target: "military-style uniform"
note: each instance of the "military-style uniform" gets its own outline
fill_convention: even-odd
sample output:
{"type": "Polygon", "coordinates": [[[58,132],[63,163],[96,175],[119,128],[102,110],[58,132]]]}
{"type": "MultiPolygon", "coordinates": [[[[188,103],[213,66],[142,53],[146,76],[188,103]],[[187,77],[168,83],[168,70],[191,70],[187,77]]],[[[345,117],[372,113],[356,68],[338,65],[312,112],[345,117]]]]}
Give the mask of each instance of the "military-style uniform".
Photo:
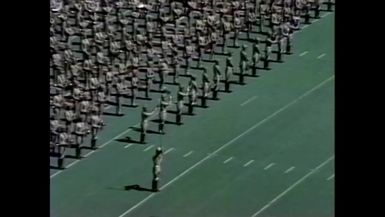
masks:
{"type": "Polygon", "coordinates": [[[81,119],[83,122],[88,123],[88,119],[90,108],[90,103],[87,99],[83,98],[83,99],[80,103],[80,109],[81,119]]]}
{"type": "Polygon", "coordinates": [[[64,168],[64,161],[66,152],[66,148],[68,145],[68,140],[69,135],[67,133],[63,132],[61,134],[60,132],[59,139],[58,147],[59,151],[58,166],[58,167],[62,169],[64,168]]]}
{"type": "Polygon", "coordinates": [[[223,34],[222,36],[223,40],[223,44],[222,51],[223,53],[227,53],[226,49],[227,41],[228,34],[231,32],[232,28],[232,24],[229,22],[223,19],[222,18],[223,34]]]}
{"type": "Polygon", "coordinates": [[[257,76],[257,64],[259,63],[261,55],[260,56],[259,46],[258,44],[254,44],[253,49],[252,64],[253,64],[252,71],[252,76],[257,76]]]}
{"type": "Polygon", "coordinates": [[[152,112],[147,112],[147,111],[146,107],[143,107],[141,115],[141,131],[140,142],[144,144],[148,126],[148,121],[149,117],[153,115],[156,111],[156,107],[152,112]]]}
{"type": "Polygon", "coordinates": [[[54,119],[50,121],[50,132],[51,138],[50,140],[55,144],[57,144],[59,140],[58,138],[59,134],[60,124],[58,120],[54,119]]]}
{"type": "Polygon", "coordinates": [[[206,67],[202,75],[202,89],[201,102],[201,106],[205,108],[206,106],[207,108],[207,100],[210,90],[210,82],[208,77],[206,67]]]}
{"type": "Polygon", "coordinates": [[[153,79],[155,76],[155,74],[153,70],[152,66],[149,66],[147,69],[145,80],[145,96],[148,100],[149,98],[149,94],[153,83],[153,79]]]}
{"type": "Polygon", "coordinates": [[[161,171],[161,163],[163,159],[163,152],[161,148],[159,147],[158,147],[154,156],[153,157],[153,168],[152,173],[153,171],[152,189],[155,192],[159,191],[159,184],[160,176],[159,178],[161,171]]]}
{"type": "Polygon", "coordinates": [[[98,138],[97,135],[99,129],[100,129],[102,121],[100,117],[100,116],[97,115],[95,111],[94,113],[91,117],[91,148],[96,148],[96,142],[98,138]]]}
{"type": "Polygon", "coordinates": [[[117,82],[116,85],[116,114],[119,115],[124,115],[121,112],[121,97],[126,94],[126,87],[123,81],[124,80],[118,79],[121,80],[117,82]]]}
{"type": "Polygon", "coordinates": [[[184,97],[187,96],[188,96],[188,92],[184,92],[184,89],[180,84],[179,89],[177,95],[177,102],[176,109],[177,107],[176,118],[176,123],[179,125],[181,125],[181,121],[184,105],[184,97]]]}
{"type": "Polygon", "coordinates": [[[98,115],[100,116],[103,115],[104,111],[104,107],[107,100],[107,98],[103,89],[104,88],[99,88],[99,90],[97,94],[98,111],[99,111],[98,115]]]}
{"type": "Polygon", "coordinates": [[[231,58],[231,56],[226,59],[226,65],[224,78],[225,80],[224,79],[225,85],[225,90],[226,92],[230,92],[230,80],[232,76],[233,72],[232,56],[231,58]]]}
{"type": "Polygon", "coordinates": [[[162,94],[160,103],[159,108],[160,108],[159,113],[159,120],[160,120],[159,124],[158,129],[161,134],[164,134],[164,128],[165,122],[167,118],[167,107],[171,104],[172,100],[172,98],[170,95],[167,99],[165,94],[162,94]]]}
{"type": "Polygon", "coordinates": [[[290,54],[291,52],[291,48],[293,33],[291,29],[290,30],[290,25],[287,21],[286,23],[282,24],[281,29],[282,34],[285,39],[286,44],[285,51],[286,54],[290,54]]]}
{"type": "Polygon", "coordinates": [[[218,99],[218,96],[219,86],[221,78],[221,74],[218,61],[216,61],[214,66],[213,64],[213,78],[212,97],[214,99],[218,99]]]}
{"type": "Polygon", "coordinates": [[[163,92],[165,88],[164,86],[165,78],[168,74],[169,72],[169,68],[166,62],[164,60],[160,65],[160,69],[158,73],[159,75],[159,91],[163,92]]]}
{"type": "Polygon", "coordinates": [[[84,122],[80,121],[78,121],[75,125],[75,129],[74,133],[76,137],[75,139],[76,149],[76,154],[75,154],[77,158],[80,158],[81,156],[81,147],[80,147],[83,142],[84,138],[84,137],[87,133],[87,129],[88,130],[84,122]]]}
{"type": "Polygon", "coordinates": [[[60,94],[53,97],[53,103],[54,113],[55,119],[59,120],[61,115],[62,108],[64,103],[64,99],[62,95],[60,94]]]}
{"type": "Polygon", "coordinates": [[[188,89],[189,95],[188,113],[191,115],[193,114],[193,108],[196,103],[196,102],[198,87],[194,76],[191,76],[188,89]]]}
{"type": "Polygon", "coordinates": [[[194,52],[194,46],[192,44],[188,44],[190,45],[185,46],[185,71],[185,75],[189,75],[188,69],[189,67],[190,59],[192,55],[194,52]]]}
{"type": "Polygon", "coordinates": [[[138,105],[135,103],[138,92],[138,84],[139,78],[138,80],[136,69],[134,69],[131,73],[130,80],[130,84],[131,100],[131,106],[135,107],[138,105]]]}
{"type": "Polygon", "coordinates": [[[240,54],[240,62],[239,69],[240,67],[239,82],[240,84],[244,84],[244,79],[245,73],[247,69],[247,62],[249,61],[247,55],[246,50],[247,46],[245,45],[243,45],[240,54]]]}
{"type": "Polygon", "coordinates": [[[172,63],[171,63],[173,70],[173,83],[176,84],[178,83],[179,74],[178,69],[179,68],[178,66],[179,64],[177,58],[179,54],[178,55],[178,51],[177,44],[173,43],[169,45],[172,53],[172,63]]]}
{"type": "Polygon", "coordinates": [[[234,17],[234,33],[233,46],[235,47],[239,47],[238,41],[239,33],[239,32],[242,27],[242,22],[240,18],[236,17],[234,17]]]}
{"type": "Polygon", "coordinates": [[[269,38],[267,40],[265,48],[265,53],[264,64],[264,68],[267,69],[269,68],[270,58],[270,56],[272,52],[272,45],[277,42],[277,39],[275,34],[274,33],[270,33],[269,38]]]}
{"type": "Polygon", "coordinates": [[[72,129],[71,130],[72,123],[75,117],[75,115],[73,111],[70,107],[67,107],[66,112],[65,110],[64,114],[66,125],[66,131],[67,133],[71,133],[72,129]]]}

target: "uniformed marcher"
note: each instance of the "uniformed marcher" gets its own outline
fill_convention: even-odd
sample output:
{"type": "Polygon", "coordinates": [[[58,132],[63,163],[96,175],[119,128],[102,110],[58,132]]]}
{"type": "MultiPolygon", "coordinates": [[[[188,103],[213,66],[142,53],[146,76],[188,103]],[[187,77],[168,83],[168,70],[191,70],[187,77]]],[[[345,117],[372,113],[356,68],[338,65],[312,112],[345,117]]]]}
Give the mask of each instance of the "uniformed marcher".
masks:
{"type": "Polygon", "coordinates": [[[307,0],[302,0],[302,9],[305,13],[304,18],[305,18],[305,22],[303,23],[307,24],[310,24],[310,2],[307,0]]]}
{"type": "Polygon", "coordinates": [[[148,99],[150,99],[149,95],[153,82],[153,80],[155,76],[154,70],[152,65],[149,65],[147,68],[145,80],[145,97],[148,99]]]}
{"type": "Polygon", "coordinates": [[[178,83],[179,73],[178,68],[179,70],[179,67],[178,58],[177,58],[179,54],[177,44],[173,43],[170,44],[170,49],[172,53],[171,64],[173,71],[173,83],[176,84],[178,83]]]}
{"type": "Polygon", "coordinates": [[[158,192],[159,190],[159,186],[160,176],[159,178],[161,171],[161,163],[163,159],[163,150],[159,147],[158,147],[154,156],[153,157],[153,171],[152,190],[154,192],[158,192]]]}
{"type": "Polygon", "coordinates": [[[62,94],[59,94],[53,97],[53,106],[55,119],[58,120],[61,118],[61,114],[64,103],[64,99],[62,94]]]}
{"type": "Polygon", "coordinates": [[[179,85],[179,89],[177,95],[176,113],[176,123],[179,125],[183,124],[182,123],[181,121],[183,112],[184,104],[184,97],[189,95],[188,94],[187,90],[185,93],[183,86],[179,85]]]}
{"type": "Polygon", "coordinates": [[[290,27],[290,23],[288,22],[286,22],[282,24],[281,29],[282,35],[285,40],[286,45],[285,48],[285,54],[291,54],[291,48],[292,44],[293,32],[290,27]]]}
{"type": "Polygon", "coordinates": [[[60,169],[64,169],[64,161],[66,153],[66,149],[69,144],[68,142],[69,138],[69,136],[66,132],[62,132],[59,134],[58,151],[59,155],[58,160],[58,166],[60,169]]]}
{"type": "Polygon", "coordinates": [[[103,115],[104,111],[104,107],[107,100],[107,98],[105,94],[105,87],[101,86],[100,86],[98,90],[97,96],[98,110],[99,113],[98,114],[99,116],[103,115]]]}
{"type": "Polygon", "coordinates": [[[51,138],[50,140],[55,144],[57,144],[59,140],[59,132],[61,129],[62,128],[60,124],[59,120],[55,119],[52,115],[50,123],[50,132],[51,138]]]}
{"type": "Polygon", "coordinates": [[[222,48],[222,53],[227,54],[226,48],[227,46],[227,42],[228,34],[231,32],[232,28],[232,24],[224,18],[222,18],[221,23],[222,21],[222,26],[223,30],[222,39],[223,43],[222,48]]]}
{"type": "Polygon", "coordinates": [[[252,65],[252,76],[258,76],[257,69],[257,64],[259,63],[261,55],[260,54],[259,46],[258,43],[255,43],[253,47],[252,65]]]}
{"type": "Polygon", "coordinates": [[[195,76],[191,74],[188,89],[189,95],[188,110],[188,114],[193,115],[193,110],[194,106],[196,103],[198,89],[198,85],[197,85],[195,76]]]}
{"type": "Polygon", "coordinates": [[[318,19],[320,18],[319,14],[320,16],[320,9],[321,5],[323,2],[323,0],[315,0],[314,3],[314,14],[315,12],[314,16],[317,20],[318,19]]]}
{"type": "Polygon", "coordinates": [[[97,110],[96,112],[94,111],[91,117],[91,148],[94,149],[96,148],[96,143],[98,138],[97,135],[98,132],[101,127],[102,121],[99,115],[97,115],[97,110]]]}
{"type": "Polygon", "coordinates": [[[327,11],[332,11],[332,5],[334,5],[334,0],[327,0],[326,3],[327,7],[327,11]]]}
{"type": "Polygon", "coordinates": [[[133,69],[130,73],[130,85],[131,101],[131,105],[132,107],[136,107],[137,106],[136,102],[136,98],[138,94],[138,81],[139,83],[138,73],[137,69],[133,69]]]}
{"type": "Polygon", "coordinates": [[[301,19],[300,14],[301,13],[297,12],[291,17],[290,22],[290,28],[294,31],[296,31],[300,29],[301,19]]]}
{"type": "Polygon", "coordinates": [[[200,68],[201,68],[202,51],[202,49],[205,49],[206,45],[207,47],[208,41],[204,35],[198,34],[198,44],[197,49],[198,55],[197,66],[195,67],[200,68]]]}
{"type": "Polygon", "coordinates": [[[88,123],[88,119],[90,110],[90,103],[86,97],[86,93],[85,93],[82,98],[82,101],[80,103],[80,114],[81,114],[80,116],[82,121],[86,123],[88,123]]]}
{"type": "Polygon", "coordinates": [[[242,45],[242,48],[240,54],[240,63],[239,67],[240,71],[239,76],[239,84],[245,84],[244,79],[245,74],[248,67],[247,64],[249,61],[249,60],[247,56],[248,55],[246,51],[247,47],[246,45],[242,45]]]}
{"type": "Polygon", "coordinates": [[[172,103],[172,99],[171,95],[168,95],[168,98],[166,94],[162,94],[161,97],[159,108],[159,125],[158,127],[159,133],[164,134],[164,129],[165,123],[167,119],[167,109],[172,103]]]}
{"type": "Polygon", "coordinates": [[[219,62],[217,61],[215,61],[215,64],[213,66],[213,78],[212,95],[212,99],[217,100],[218,98],[219,86],[221,78],[221,74],[219,66],[219,62]]]}
{"type": "Polygon", "coordinates": [[[75,154],[76,158],[81,158],[81,144],[83,143],[84,139],[84,138],[89,130],[86,126],[84,122],[83,122],[79,119],[78,119],[75,124],[75,129],[74,133],[76,138],[75,139],[75,143],[76,145],[75,150],[75,154]]]}
{"type": "Polygon", "coordinates": [[[225,89],[226,92],[230,92],[230,86],[231,78],[233,74],[233,67],[232,58],[232,54],[230,51],[230,55],[226,60],[226,65],[224,77],[225,89]]]}
{"type": "Polygon", "coordinates": [[[207,99],[210,92],[210,82],[208,77],[207,70],[208,69],[204,68],[202,76],[202,86],[201,105],[204,108],[208,107],[207,106],[207,99]]]}
{"type": "Polygon", "coordinates": [[[144,106],[143,106],[141,114],[141,130],[140,139],[140,143],[145,144],[148,125],[148,120],[157,110],[157,106],[153,111],[149,112],[148,112],[146,107],[144,106]]]}
{"type": "Polygon", "coordinates": [[[239,47],[238,41],[239,35],[239,33],[243,25],[241,19],[239,17],[235,16],[234,17],[234,25],[233,23],[234,27],[234,32],[233,47],[239,47]]]}
{"type": "Polygon", "coordinates": [[[264,68],[267,69],[269,68],[270,58],[270,56],[272,52],[272,45],[276,43],[277,43],[277,38],[275,33],[273,32],[271,32],[268,37],[266,43],[265,49],[264,64],[264,68]]]}
{"type": "Polygon", "coordinates": [[[276,35],[277,43],[277,57],[276,55],[277,59],[276,58],[277,62],[282,62],[282,57],[283,49],[284,45],[283,47],[284,38],[282,30],[282,26],[277,26],[275,31],[277,36],[276,35]]]}
{"type": "Polygon", "coordinates": [[[72,109],[68,104],[66,107],[66,112],[65,110],[64,114],[66,125],[66,132],[70,134],[71,132],[72,134],[72,123],[75,117],[75,115],[72,109]]]}
{"type": "Polygon", "coordinates": [[[185,75],[189,75],[188,69],[190,65],[190,60],[194,52],[194,48],[193,44],[189,41],[187,42],[186,42],[184,54],[185,56],[184,55],[185,61],[185,75]]]}
{"type": "Polygon", "coordinates": [[[165,86],[164,85],[166,76],[168,75],[169,71],[170,71],[167,62],[166,64],[166,60],[162,59],[164,60],[161,60],[160,68],[158,73],[159,75],[159,91],[162,92],[165,90],[165,86]]]}
{"type": "Polygon", "coordinates": [[[118,76],[118,80],[115,86],[116,93],[116,115],[122,116],[123,115],[121,111],[121,97],[127,94],[127,90],[124,81],[119,77],[118,76]]]}

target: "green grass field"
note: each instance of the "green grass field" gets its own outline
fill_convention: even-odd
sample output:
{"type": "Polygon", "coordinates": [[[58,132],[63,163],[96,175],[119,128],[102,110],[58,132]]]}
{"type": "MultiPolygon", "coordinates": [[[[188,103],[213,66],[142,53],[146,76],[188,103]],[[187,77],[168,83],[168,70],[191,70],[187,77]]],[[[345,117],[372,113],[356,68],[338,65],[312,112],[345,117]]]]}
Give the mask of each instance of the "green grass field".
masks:
{"type": "MultiPolygon", "coordinates": [[[[246,78],[246,86],[233,85],[233,93],[220,93],[220,101],[209,101],[209,109],[196,108],[196,116],[184,116],[182,127],[171,124],[166,125],[166,135],[161,137],[155,134],[149,134],[147,145],[116,141],[128,136],[135,140],[139,138],[139,134],[129,128],[139,122],[139,108],[124,108],[125,117],[107,116],[106,121],[108,125],[100,136],[99,142],[102,147],[94,152],[84,152],[87,157],[79,161],[71,160],[67,161],[67,169],[61,172],[51,169],[51,217],[121,217],[125,216],[146,217],[277,217],[334,217],[334,14],[333,12],[295,34],[294,55],[284,56],[284,63],[273,63],[270,71],[261,71],[261,76],[257,78],[246,78]],[[151,184],[152,157],[155,149],[161,142],[167,153],[163,162],[161,179],[162,191],[156,194],[146,191],[124,190],[124,186],[137,184],[144,188],[150,188],[151,184]]],[[[146,103],[150,108],[155,105],[156,99],[146,103]]],[[[169,113],[169,120],[174,121],[174,115],[169,113]]],[[[152,129],[157,129],[157,124],[152,123],[152,129]]],[[[234,54],[234,63],[238,63],[234,54]]],[[[248,49],[251,54],[251,46],[248,49]]]]}

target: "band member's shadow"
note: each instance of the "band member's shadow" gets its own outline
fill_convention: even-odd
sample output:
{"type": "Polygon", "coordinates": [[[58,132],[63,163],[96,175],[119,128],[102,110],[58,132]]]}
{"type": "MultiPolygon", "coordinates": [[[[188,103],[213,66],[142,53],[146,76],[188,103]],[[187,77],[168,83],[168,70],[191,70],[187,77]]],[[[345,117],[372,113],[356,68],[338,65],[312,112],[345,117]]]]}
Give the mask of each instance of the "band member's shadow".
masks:
{"type": "Polygon", "coordinates": [[[119,116],[118,117],[125,115],[123,114],[118,114],[110,112],[104,112],[103,115],[115,116],[119,116]]]}
{"type": "MultiPolygon", "coordinates": [[[[157,131],[147,129],[146,133],[151,134],[161,134],[157,131]]],[[[136,132],[141,132],[141,128],[137,127],[131,127],[129,128],[136,132]]]]}
{"type": "Polygon", "coordinates": [[[157,89],[151,89],[150,92],[159,93],[163,93],[166,91],[162,91],[157,89]]]}
{"type": "Polygon", "coordinates": [[[152,189],[141,187],[140,185],[134,184],[136,185],[132,185],[124,186],[124,190],[129,191],[129,190],[144,191],[152,192],[152,189]]]}
{"type": "Polygon", "coordinates": [[[279,60],[273,59],[274,60],[269,60],[269,62],[278,63],[283,63],[283,60],[279,60]]]}
{"type": "Polygon", "coordinates": [[[135,140],[130,137],[127,136],[127,137],[114,140],[116,141],[124,143],[129,143],[142,144],[139,140],[135,140]]]}
{"type": "Polygon", "coordinates": [[[50,169],[62,170],[60,169],[63,169],[59,167],[55,165],[56,166],[50,165],[50,169]]]}
{"type": "Polygon", "coordinates": [[[114,101],[109,101],[111,100],[107,101],[106,102],[107,105],[115,106],[118,104],[114,101]]]}
{"type": "MultiPolygon", "coordinates": [[[[65,155],[65,158],[72,159],[80,159],[75,155],[65,155]]],[[[80,156],[80,158],[81,158],[81,157],[80,156]]]]}
{"type": "MultiPolygon", "coordinates": [[[[159,123],[157,124],[161,123],[161,120],[159,119],[153,119],[155,120],[151,120],[151,122],[155,123],[159,123]]],[[[177,125],[177,123],[176,122],[172,122],[167,120],[166,119],[165,124],[172,124],[177,125]]],[[[176,112],[174,111],[173,111],[174,113],[176,112]]]]}
{"type": "Polygon", "coordinates": [[[141,100],[146,100],[151,101],[152,99],[153,98],[139,97],[139,96],[135,98],[141,100]]]}
{"type": "Polygon", "coordinates": [[[164,84],[171,85],[178,85],[178,83],[170,82],[164,82],[164,84]]]}
{"type": "Polygon", "coordinates": [[[124,104],[122,104],[122,106],[132,108],[137,108],[138,106],[138,105],[124,104]]]}

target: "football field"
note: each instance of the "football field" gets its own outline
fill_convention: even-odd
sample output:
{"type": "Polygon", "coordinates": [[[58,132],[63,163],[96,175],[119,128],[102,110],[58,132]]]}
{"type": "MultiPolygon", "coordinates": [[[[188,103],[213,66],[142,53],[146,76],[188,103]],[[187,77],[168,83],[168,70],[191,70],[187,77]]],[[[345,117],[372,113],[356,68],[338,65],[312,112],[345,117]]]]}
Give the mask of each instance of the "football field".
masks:
{"type": "MultiPolygon", "coordinates": [[[[139,133],[135,127],[140,120],[140,108],[123,107],[124,117],[106,116],[107,127],[101,133],[98,141],[100,148],[94,151],[85,149],[81,160],[66,159],[67,170],[50,169],[51,217],[58,217],[237,217],[334,217],[334,87],[335,83],[334,70],[334,13],[324,12],[321,18],[295,34],[294,41],[293,54],[283,57],[284,63],[271,63],[271,70],[261,70],[258,78],[246,77],[246,85],[232,85],[232,93],[220,92],[218,101],[208,100],[208,108],[195,108],[193,116],[183,115],[183,126],[174,125],[175,116],[172,112],[168,114],[169,123],[165,127],[166,135],[149,133],[147,144],[138,144],[139,133]],[[152,155],[160,144],[166,153],[162,163],[161,190],[155,194],[147,190],[151,187],[152,171],[152,155]],[[140,188],[125,190],[125,186],[139,185],[140,188]]],[[[158,102],[159,95],[153,94],[153,101],[137,101],[141,105],[145,104],[152,109],[158,102]]],[[[239,51],[234,50],[234,65],[238,67],[239,51]]],[[[151,130],[157,130],[157,123],[153,121],[150,125],[151,130]]],[[[221,56],[221,68],[224,69],[224,60],[221,56]]],[[[211,69],[213,63],[204,63],[211,69]]],[[[175,88],[170,85],[169,89],[175,93],[175,88]]],[[[251,43],[247,50],[251,55],[251,43]]],[[[54,157],[50,165],[55,165],[54,157]]],[[[109,109],[114,112],[113,105],[109,109]]]]}

